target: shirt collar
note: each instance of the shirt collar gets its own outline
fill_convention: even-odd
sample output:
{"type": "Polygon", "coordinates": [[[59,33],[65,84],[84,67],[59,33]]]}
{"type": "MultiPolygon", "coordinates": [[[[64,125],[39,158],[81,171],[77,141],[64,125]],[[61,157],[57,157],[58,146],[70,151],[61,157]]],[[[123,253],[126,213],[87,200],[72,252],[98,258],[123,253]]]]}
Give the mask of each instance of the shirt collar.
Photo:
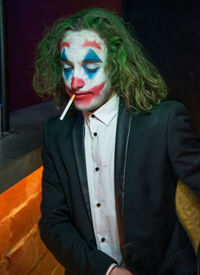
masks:
{"type": "Polygon", "coordinates": [[[85,119],[89,118],[93,115],[107,126],[108,126],[114,117],[117,113],[118,112],[119,100],[119,96],[115,94],[108,100],[108,101],[95,111],[91,113],[89,112],[83,112],[83,115],[85,119]]]}

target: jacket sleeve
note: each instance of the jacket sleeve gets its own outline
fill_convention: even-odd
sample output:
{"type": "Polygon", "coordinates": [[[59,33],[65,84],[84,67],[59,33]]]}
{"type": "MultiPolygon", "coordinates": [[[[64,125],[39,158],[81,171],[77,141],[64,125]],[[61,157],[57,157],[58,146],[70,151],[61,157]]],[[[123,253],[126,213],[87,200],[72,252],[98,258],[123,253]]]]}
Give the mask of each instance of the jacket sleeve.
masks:
{"type": "Polygon", "coordinates": [[[48,147],[48,138],[47,127],[45,127],[44,142],[42,153],[43,163],[44,167],[42,183],[42,199],[41,208],[42,216],[39,225],[42,240],[43,240],[47,247],[57,259],[66,269],[70,275],[104,275],[111,264],[116,261],[95,247],[91,247],[80,235],[77,229],[73,225],[70,219],[68,208],[62,187],[55,169],[51,154],[48,147]]]}
{"type": "Polygon", "coordinates": [[[168,123],[168,133],[167,138],[169,154],[170,160],[176,177],[181,180],[190,187],[190,189],[194,192],[196,196],[200,198],[200,136],[196,133],[194,131],[191,125],[189,117],[187,110],[183,104],[177,103],[170,113],[168,123]]]}

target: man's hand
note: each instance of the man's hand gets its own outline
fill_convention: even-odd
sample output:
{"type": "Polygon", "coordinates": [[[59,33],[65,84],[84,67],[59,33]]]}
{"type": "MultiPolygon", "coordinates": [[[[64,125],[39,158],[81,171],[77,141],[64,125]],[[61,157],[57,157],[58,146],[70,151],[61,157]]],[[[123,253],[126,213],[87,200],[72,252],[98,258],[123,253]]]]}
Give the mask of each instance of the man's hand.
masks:
{"type": "Polygon", "coordinates": [[[129,271],[129,270],[122,268],[120,268],[116,267],[112,270],[111,275],[135,275],[129,271]]]}

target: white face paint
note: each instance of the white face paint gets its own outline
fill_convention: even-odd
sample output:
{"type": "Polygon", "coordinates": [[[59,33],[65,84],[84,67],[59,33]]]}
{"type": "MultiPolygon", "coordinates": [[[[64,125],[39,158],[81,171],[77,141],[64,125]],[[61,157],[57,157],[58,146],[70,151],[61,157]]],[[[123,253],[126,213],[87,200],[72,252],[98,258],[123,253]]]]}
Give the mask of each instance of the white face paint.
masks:
{"type": "Polygon", "coordinates": [[[66,91],[70,97],[74,92],[76,96],[74,102],[76,108],[83,111],[93,111],[101,106],[110,98],[112,93],[110,83],[107,78],[105,72],[105,66],[107,55],[107,48],[103,40],[93,31],[85,30],[80,31],[68,31],[64,37],[61,44],[61,63],[63,67],[62,73],[65,84],[66,91]]]}

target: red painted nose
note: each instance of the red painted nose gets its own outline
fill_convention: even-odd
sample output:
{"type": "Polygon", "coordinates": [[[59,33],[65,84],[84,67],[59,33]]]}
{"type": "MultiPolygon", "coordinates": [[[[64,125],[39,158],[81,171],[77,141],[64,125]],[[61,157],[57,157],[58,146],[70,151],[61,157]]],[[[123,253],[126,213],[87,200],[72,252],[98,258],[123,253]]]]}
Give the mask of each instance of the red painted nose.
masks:
{"type": "Polygon", "coordinates": [[[82,79],[74,77],[72,79],[71,85],[72,89],[79,89],[83,87],[84,87],[85,83],[82,79]]]}

